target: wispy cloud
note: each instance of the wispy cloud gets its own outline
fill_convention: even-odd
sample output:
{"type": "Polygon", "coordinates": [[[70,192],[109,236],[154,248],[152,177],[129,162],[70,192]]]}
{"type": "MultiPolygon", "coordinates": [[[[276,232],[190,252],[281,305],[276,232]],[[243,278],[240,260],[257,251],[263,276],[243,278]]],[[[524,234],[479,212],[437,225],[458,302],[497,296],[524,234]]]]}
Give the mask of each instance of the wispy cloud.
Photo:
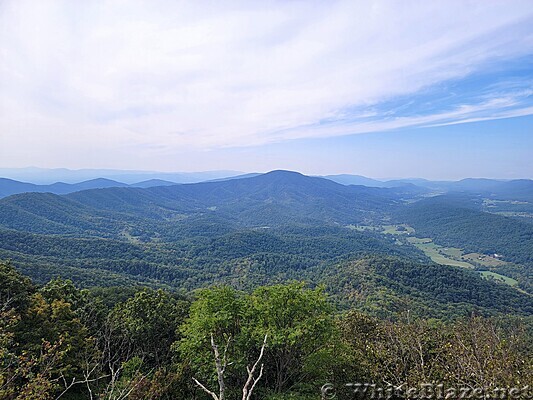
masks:
{"type": "Polygon", "coordinates": [[[444,83],[474,76],[481,71],[533,53],[533,9],[530,1],[434,1],[244,2],[104,1],[92,2],[12,0],[0,3],[0,123],[2,156],[32,154],[45,150],[56,156],[83,157],[90,151],[121,149],[127,154],[129,146],[161,151],[255,145],[298,138],[323,137],[381,131],[405,127],[459,123],[532,114],[531,83],[518,79],[508,86],[491,82],[490,91],[474,98],[454,98],[430,112],[396,104],[395,109],[386,109],[387,102],[400,98],[406,101],[444,83]],[[27,153],[19,153],[22,145],[27,153]]]}

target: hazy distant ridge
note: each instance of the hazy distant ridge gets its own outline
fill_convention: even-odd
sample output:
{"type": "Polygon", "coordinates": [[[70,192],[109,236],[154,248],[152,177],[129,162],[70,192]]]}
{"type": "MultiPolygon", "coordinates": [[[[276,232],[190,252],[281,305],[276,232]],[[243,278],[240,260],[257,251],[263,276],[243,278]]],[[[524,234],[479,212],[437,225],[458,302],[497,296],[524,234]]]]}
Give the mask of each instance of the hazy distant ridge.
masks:
{"type": "MultiPolygon", "coordinates": [[[[7,178],[0,178],[0,198],[22,193],[42,193],[67,194],[90,189],[100,189],[118,187],[147,188],[180,184],[208,182],[219,182],[257,177],[268,174],[253,173],[241,174],[233,171],[213,171],[194,173],[165,173],[134,171],[104,170],[50,170],[30,168],[17,170],[4,170],[0,169],[0,173],[7,171],[13,176],[13,171],[18,171],[19,175],[29,175],[39,170],[49,177],[64,174],[72,177],[98,173],[105,174],[100,177],[73,183],[57,182],[50,184],[40,184],[25,182],[7,178]],[[120,176],[122,180],[116,180],[105,177],[114,174],[120,176]],[[168,176],[174,179],[161,179],[160,176],[168,176]],[[148,179],[141,178],[153,177],[148,179]]],[[[418,189],[420,193],[424,191],[443,192],[466,192],[483,194],[489,197],[529,201],[533,201],[533,181],[529,179],[507,180],[501,180],[481,178],[469,178],[458,181],[432,181],[418,178],[391,180],[383,181],[359,175],[342,174],[319,177],[346,186],[354,185],[372,188],[402,188],[413,190],[418,189]]],[[[45,179],[33,177],[38,181],[45,179]]]]}
{"type": "Polygon", "coordinates": [[[130,184],[156,179],[168,181],[175,183],[194,183],[209,180],[224,178],[243,174],[243,172],[235,171],[221,171],[183,172],[166,172],[135,170],[91,169],[86,169],[72,170],[64,168],[52,169],[33,167],[26,168],[0,168],[0,177],[8,178],[14,180],[43,185],[52,184],[56,182],[75,183],[102,178],[130,184]]]}

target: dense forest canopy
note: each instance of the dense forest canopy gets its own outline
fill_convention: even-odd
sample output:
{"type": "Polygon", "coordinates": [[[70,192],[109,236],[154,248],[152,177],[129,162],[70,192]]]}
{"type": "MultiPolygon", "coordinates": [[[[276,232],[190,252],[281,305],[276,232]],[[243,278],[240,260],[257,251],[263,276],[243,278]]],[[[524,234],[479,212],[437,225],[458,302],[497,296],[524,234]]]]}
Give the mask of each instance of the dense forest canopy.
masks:
{"type": "Polygon", "coordinates": [[[399,256],[415,262],[429,263],[427,255],[401,237],[383,234],[379,229],[359,230],[351,227],[366,226],[374,228],[393,223],[409,225],[417,238],[430,238],[440,245],[460,248],[466,253],[499,254],[505,264],[475,267],[479,270],[489,270],[517,280],[520,288],[530,293],[532,283],[533,225],[524,220],[531,204],[526,201],[506,201],[519,193],[522,199],[530,186],[527,182],[462,182],[451,189],[464,191],[433,197],[430,187],[419,187],[409,183],[392,187],[370,187],[339,184],[327,179],[306,176],[288,171],[274,171],[266,174],[224,181],[142,188],[114,187],[81,191],[61,196],[48,193],[26,193],[0,199],[0,258],[11,260],[22,271],[42,284],[59,275],[85,286],[129,284],[139,283],[162,287],[167,286],[189,290],[220,280],[234,284],[242,275],[251,276],[256,283],[264,284],[297,277],[311,279],[316,271],[330,268],[342,260],[377,254],[399,256]]]}

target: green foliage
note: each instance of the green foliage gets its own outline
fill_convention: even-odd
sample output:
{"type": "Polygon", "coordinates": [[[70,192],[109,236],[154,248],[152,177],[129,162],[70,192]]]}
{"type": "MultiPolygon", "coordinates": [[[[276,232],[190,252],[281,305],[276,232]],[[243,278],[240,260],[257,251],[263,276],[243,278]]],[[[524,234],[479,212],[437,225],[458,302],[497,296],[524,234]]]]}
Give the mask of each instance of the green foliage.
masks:
{"type": "Polygon", "coordinates": [[[384,318],[394,318],[399,314],[409,310],[417,316],[445,318],[454,318],[471,314],[474,311],[487,315],[504,313],[519,314],[526,316],[533,313],[533,305],[530,295],[520,292],[506,285],[498,285],[481,278],[478,273],[466,269],[434,264],[425,265],[391,257],[379,257],[373,256],[339,264],[336,269],[325,271],[322,280],[339,301],[341,305],[353,307],[384,318]]]}
{"type": "Polygon", "coordinates": [[[309,289],[302,283],[293,283],[258,288],[251,294],[246,294],[227,287],[218,287],[200,291],[197,300],[192,304],[189,318],[182,328],[183,338],[178,347],[182,358],[190,360],[204,379],[214,385],[213,358],[211,346],[211,334],[216,345],[227,350],[227,356],[231,363],[227,371],[230,381],[242,385],[246,378],[243,374],[247,365],[253,364],[266,335],[268,344],[265,355],[265,380],[271,382],[272,390],[279,393],[289,388],[304,384],[304,376],[309,376],[317,356],[325,347],[333,332],[333,326],[331,316],[332,309],[327,300],[323,288],[309,289]]]}
{"type": "Polygon", "coordinates": [[[27,305],[31,293],[33,293],[35,289],[29,278],[24,276],[18,272],[12,264],[0,261],[0,282],[2,283],[0,286],[0,305],[7,305],[11,307],[22,309],[27,305]]]}
{"type": "MultiPolygon", "coordinates": [[[[501,253],[508,263],[490,269],[518,279],[520,288],[529,291],[531,278],[532,225],[490,213],[481,196],[466,194],[422,199],[413,188],[382,189],[338,185],[329,181],[278,171],[255,179],[153,188],[147,190],[118,188],[80,192],[65,196],[29,193],[0,199],[0,255],[14,264],[0,263],[0,397],[9,400],[63,398],[135,399],[206,399],[206,394],[193,382],[194,377],[215,390],[219,382],[215,369],[214,346],[229,361],[224,372],[228,400],[238,399],[248,376],[246,367],[257,361],[266,335],[263,374],[253,395],[258,399],[317,399],[321,384],[365,381],[415,385],[425,381],[440,381],[453,385],[512,386],[532,381],[532,297],[523,291],[483,279],[474,271],[434,264],[416,248],[392,235],[371,231],[359,232],[345,227],[356,224],[382,226],[405,221],[421,236],[430,236],[440,244],[483,253],[501,253]],[[35,284],[20,273],[33,277],[35,284]]],[[[515,196],[528,197],[529,183],[512,184],[515,196]]],[[[496,203],[497,210],[517,210],[506,203],[496,203]]]]}
{"type": "MultiPolygon", "coordinates": [[[[273,381],[275,392],[281,392],[289,387],[297,386],[303,383],[303,371],[306,367],[308,362],[317,362],[311,359],[312,356],[316,357],[326,345],[332,336],[332,309],[328,302],[322,286],[313,290],[305,288],[303,282],[258,288],[251,294],[249,311],[251,322],[247,328],[251,337],[255,338],[256,343],[260,343],[264,336],[268,335],[268,345],[266,364],[274,367],[267,369],[267,379],[273,381]]],[[[327,368],[326,364],[321,367],[327,368]]]]}
{"type": "Polygon", "coordinates": [[[143,368],[157,367],[168,363],[170,359],[170,346],[177,339],[176,330],[184,318],[187,311],[187,303],[176,299],[167,292],[160,290],[145,289],[138,292],[124,303],[117,304],[113,310],[111,317],[115,322],[120,333],[125,337],[132,347],[136,357],[143,357],[143,368]]]}
{"type": "MultiPolygon", "coordinates": [[[[164,290],[137,289],[118,294],[125,302],[112,302],[106,290],[79,290],[69,281],[55,279],[37,290],[10,266],[3,264],[0,287],[9,287],[9,293],[17,293],[22,301],[3,305],[0,314],[0,397],[10,400],[58,398],[89,399],[88,386],[95,398],[119,398],[127,394],[129,399],[205,399],[205,393],[193,383],[193,376],[216,391],[217,386],[211,336],[222,354],[227,345],[227,368],[224,372],[228,399],[238,398],[247,376],[246,367],[257,360],[263,337],[267,334],[267,345],[263,359],[264,373],[253,395],[258,399],[316,399],[324,382],[331,382],[341,389],[345,383],[368,381],[384,384],[388,382],[415,386],[423,382],[442,382],[446,384],[490,387],[523,385],[533,379],[532,318],[507,317],[503,318],[465,317],[454,321],[419,319],[412,313],[396,314],[395,321],[381,319],[353,310],[337,314],[322,287],[311,288],[300,282],[256,288],[252,293],[221,286],[198,291],[192,304],[164,290]]],[[[401,288],[402,275],[395,270],[393,259],[373,267],[381,277],[397,281],[401,288]]],[[[350,394],[339,390],[338,399],[350,398],[350,394]]],[[[401,268],[407,276],[411,273],[407,264],[401,268]]]]}

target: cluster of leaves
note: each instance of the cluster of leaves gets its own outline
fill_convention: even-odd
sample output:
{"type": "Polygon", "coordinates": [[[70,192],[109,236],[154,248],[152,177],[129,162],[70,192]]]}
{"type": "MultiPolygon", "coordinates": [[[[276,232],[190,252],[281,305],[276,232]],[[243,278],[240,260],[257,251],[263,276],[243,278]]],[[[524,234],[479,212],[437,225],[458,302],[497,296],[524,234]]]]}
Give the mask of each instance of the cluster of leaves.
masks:
{"type": "MultiPolygon", "coordinates": [[[[472,316],[447,323],[437,320],[413,319],[409,313],[403,314],[399,320],[393,322],[374,319],[358,312],[350,311],[339,320],[343,349],[343,356],[352,363],[357,362],[359,375],[352,378],[363,378],[365,382],[373,382],[384,388],[389,384],[395,387],[418,388],[425,383],[441,384],[449,388],[483,388],[487,389],[511,387],[522,387],[532,380],[533,372],[531,332],[531,325],[519,319],[508,318],[498,319],[488,319],[477,316],[472,316]]],[[[338,388],[351,377],[341,376],[341,380],[335,379],[340,375],[334,375],[333,380],[338,382],[338,388]]]]}
{"type": "Polygon", "coordinates": [[[0,263],[0,300],[1,310],[0,339],[0,399],[56,399],[60,398],[83,399],[107,399],[144,398],[160,398],[152,395],[164,391],[170,379],[166,379],[166,368],[171,362],[170,346],[176,339],[176,328],[184,318],[188,304],[167,292],[150,290],[129,291],[123,303],[115,303],[121,298],[120,294],[100,292],[98,296],[86,290],[79,290],[69,281],[55,279],[39,289],[8,264],[0,263]],[[106,303],[115,304],[109,308],[106,303]],[[151,380],[157,376],[157,383],[151,380]]]}

